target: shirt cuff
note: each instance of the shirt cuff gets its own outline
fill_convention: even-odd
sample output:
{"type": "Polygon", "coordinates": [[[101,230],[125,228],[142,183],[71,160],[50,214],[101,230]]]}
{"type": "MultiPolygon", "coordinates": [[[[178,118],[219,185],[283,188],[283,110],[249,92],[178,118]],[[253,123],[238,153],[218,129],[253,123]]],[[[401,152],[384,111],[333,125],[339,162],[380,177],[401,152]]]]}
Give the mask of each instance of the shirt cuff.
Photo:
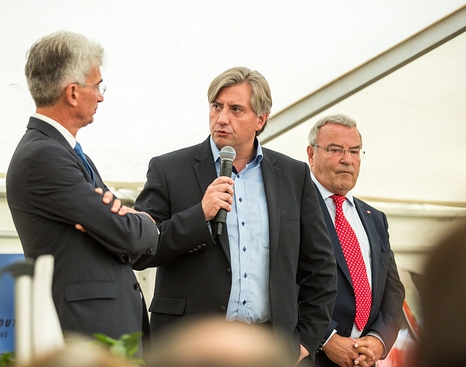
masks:
{"type": "Polygon", "coordinates": [[[334,329],[329,336],[323,343],[324,344],[322,344],[320,349],[322,349],[328,342],[331,338],[337,331],[334,329]]]}

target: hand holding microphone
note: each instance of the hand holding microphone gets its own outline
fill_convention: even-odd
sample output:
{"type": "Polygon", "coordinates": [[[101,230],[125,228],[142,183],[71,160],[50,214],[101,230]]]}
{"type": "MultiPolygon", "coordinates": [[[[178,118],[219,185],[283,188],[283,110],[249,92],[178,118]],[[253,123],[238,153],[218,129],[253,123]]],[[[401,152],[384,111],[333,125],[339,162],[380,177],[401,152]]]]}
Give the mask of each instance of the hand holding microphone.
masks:
{"type": "MultiPolygon", "coordinates": [[[[226,146],[221,149],[220,153],[221,165],[220,172],[220,176],[224,176],[231,177],[233,166],[233,162],[236,157],[236,152],[234,148],[230,146],[226,146]]],[[[215,218],[217,225],[217,235],[219,236],[222,234],[223,226],[226,222],[226,218],[227,212],[226,210],[222,208],[218,212],[215,218]]]]}

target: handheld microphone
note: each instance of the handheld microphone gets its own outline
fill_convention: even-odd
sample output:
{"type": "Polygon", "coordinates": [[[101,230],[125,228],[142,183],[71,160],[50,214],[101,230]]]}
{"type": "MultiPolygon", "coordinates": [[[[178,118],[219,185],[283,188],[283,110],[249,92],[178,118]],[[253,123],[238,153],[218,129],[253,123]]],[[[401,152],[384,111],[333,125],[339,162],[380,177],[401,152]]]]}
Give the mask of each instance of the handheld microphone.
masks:
{"type": "MultiPolygon", "coordinates": [[[[221,165],[220,172],[220,176],[224,176],[231,177],[233,165],[233,162],[236,157],[236,152],[234,148],[230,146],[224,146],[220,151],[221,165]]],[[[226,210],[222,208],[218,212],[215,218],[217,225],[217,235],[219,236],[222,234],[223,226],[226,222],[226,218],[227,212],[226,210]]]]}

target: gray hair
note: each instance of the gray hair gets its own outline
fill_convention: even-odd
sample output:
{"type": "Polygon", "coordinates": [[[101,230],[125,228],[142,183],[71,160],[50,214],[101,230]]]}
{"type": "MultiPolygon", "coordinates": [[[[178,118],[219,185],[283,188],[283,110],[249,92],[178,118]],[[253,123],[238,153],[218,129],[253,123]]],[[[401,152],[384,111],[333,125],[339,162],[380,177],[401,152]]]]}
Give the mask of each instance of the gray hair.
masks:
{"type": "MultiPolygon", "coordinates": [[[[259,72],[251,70],[245,67],[234,67],[223,72],[212,81],[208,89],[208,99],[209,103],[213,103],[217,97],[221,89],[227,87],[243,83],[248,83],[251,89],[250,103],[256,116],[260,116],[265,113],[270,114],[272,103],[271,91],[268,83],[264,77],[259,72]]],[[[268,118],[261,130],[256,133],[257,136],[264,130],[268,120],[268,118]]]]}
{"type": "Polygon", "coordinates": [[[98,44],[77,33],[65,31],[59,31],[41,39],[32,45],[28,53],[25,69],[25,73],[29,89],[37,107],[53,106],[57,103],[67,85],[75,82],[84,84],[88,76],[91,69],[102,65],[104,54],[103,48],[98,44]]]}
{"type": "Polygon", "coordinates": [[[327,123],[338,124],[353,128],[354,127],[358,131],[361,141],[362,145],[362,136],[357,128],[357,124],[355,120],[346,115],[342,114],[334,114],[332,115],[325,116],[318,120],[311,129],[308,136],[309,145],[313,146],[317,145],[317,140],[318,130],[327,123]]]}

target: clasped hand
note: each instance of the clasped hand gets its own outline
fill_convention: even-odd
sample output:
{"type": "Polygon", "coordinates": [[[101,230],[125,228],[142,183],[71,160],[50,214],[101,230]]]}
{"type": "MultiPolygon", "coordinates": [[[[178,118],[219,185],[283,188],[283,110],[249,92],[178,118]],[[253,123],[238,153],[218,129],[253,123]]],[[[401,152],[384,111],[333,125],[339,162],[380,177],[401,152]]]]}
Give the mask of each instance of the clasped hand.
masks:
{"type": "Polygon", "coordinates": [[[323,350],[332,361],[342,367],[352,367],[356,366],[367,367],[372,366],[382,356],[384,349],[382,342],[377,338],[373,336],[366,336],[356,339],[344,337],[337,334],[334,334],[323,348],[323,350]]]}

